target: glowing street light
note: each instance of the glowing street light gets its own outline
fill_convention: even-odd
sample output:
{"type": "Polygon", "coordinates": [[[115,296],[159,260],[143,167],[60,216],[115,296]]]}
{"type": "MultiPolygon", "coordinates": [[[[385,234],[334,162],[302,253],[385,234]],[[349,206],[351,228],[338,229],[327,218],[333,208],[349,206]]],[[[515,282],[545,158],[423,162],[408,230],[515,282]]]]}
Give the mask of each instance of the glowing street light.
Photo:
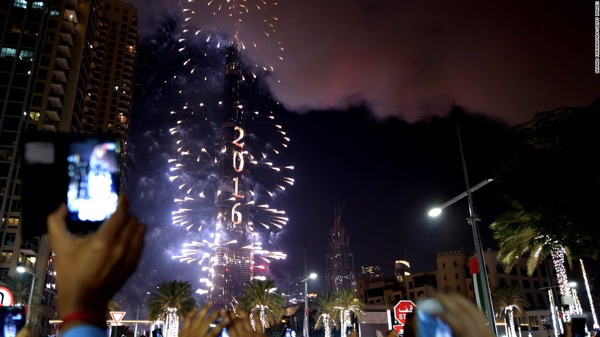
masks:
{"type": "Polygon", "coordinates": [[[428,216],[432,217],[436,217],[440,215],[442,213],[442,209],[438,207],[434,207],[436,208],[432,208],[428,213],[428,216]]]}
{"type": "Polygon", "coordinates": [[[35,273],[28,269],[23,266],[18,266],[15,270],[19,273],[25,273],[30,274],[32,278],[30,292],[28,300],[28,306],[26,318],[27,325],[30,321],[31,306],[34,288],[35,280],[35,273]]]}
{"type": "Polygon", "coordinates": [[[304,278],[303,278],[301,282],[304,282],[305,288],[304,296],[305,298],[305,303],[304,322],[303,326],[304,332],[304,337],[309,337],[309,325],[308,327],[309,313],[308,292],[308,280],[311,279],[315,279],[317,278],[317,274],[313,272],[304,278]]]}
{"type": "Polygon", "coordinates": [[[472,193],[491,182],[495,179],[485,179],[485,180],[474,186],[466,191],[462,193],[440,206],[433,208],[428,211],[428,217],[437,217],[442,214],[443,209],[462,199],[463,198],[468,196],[468,194],[472,193]]]}

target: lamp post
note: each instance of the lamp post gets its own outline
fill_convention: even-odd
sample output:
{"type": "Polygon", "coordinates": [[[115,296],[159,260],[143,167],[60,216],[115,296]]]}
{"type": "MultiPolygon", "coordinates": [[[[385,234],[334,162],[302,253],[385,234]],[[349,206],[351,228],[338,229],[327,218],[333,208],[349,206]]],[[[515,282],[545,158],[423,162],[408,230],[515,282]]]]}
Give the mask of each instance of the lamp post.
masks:
{"type": "Polygon", "coordinates": [[[29,324],[31,315],[31,306],[34,289],[35,281],[35,273],[28,269],[23,266],[18,266],[16,269],[18,273],[26,273],[31,275],[32,277],[30,292],[28,300],[28,308],[26,318],[26,324],[29,324]]]}
{"type": "Polygon", "coordinates": [[[473,204],[472,192],[490,183],[494,179],[487,179],[478,184],[473,187],[470,186],[462,142],[459,128],[457,125],[457,129],[464,179],[467,190],[441,206],[432,209],[427,213],[431,217],[435,217],[440,215],[443,209],[447,207],[466,196],[468,201],[469,215],[467,219],[472,228],[475,250],[478,261],[479,270],[481,278],[481,286],[482,298],[479,304],[480,308],[484,313],[495,336],[498,334],[495,322],[495,315],[493,310],[491,294],[487,272],[484,259],[482,246],[478,223],[480,220],[475,212],[473,204]]]}
{"type": "Polygon", "coordinates": [[[312,273],[301,280],[304,282],[304,288],[305,306],[303,330],[304,337],[309,337],[309,314],[308,293],[308,280],[317,278],[317,274],[316,273],[312,273]]]}

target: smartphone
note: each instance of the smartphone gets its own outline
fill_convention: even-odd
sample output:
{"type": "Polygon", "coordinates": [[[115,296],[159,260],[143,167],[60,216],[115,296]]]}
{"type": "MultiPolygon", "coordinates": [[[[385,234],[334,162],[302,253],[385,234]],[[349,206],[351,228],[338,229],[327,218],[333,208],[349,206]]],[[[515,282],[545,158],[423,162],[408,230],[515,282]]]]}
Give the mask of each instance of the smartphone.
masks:
{"type": "Polygon", "coordinates": [[[435,314],[439,314],[443,312],[443,308],[439,302],[433,299],[426,299],[418,303],[416,311],[417,315],[417,331],[419,337],[453,337],[454,335],[451,327],[435,314]]]}
{"type": "Polygon", "coordinates": [[[22,165],[22,220],[21,233],[24,241],[47,233],[47,217],[63,203],[67,204],[68,211],[67,224],[70,231],[75,234],[84,234],[95,231],[100,225],[116,208],[120,183],[119,178],[121,143],[117,138],[106,135],[81,135],[58,133],[28,131],[24,135],[21,145],[22,165]]]}
{"type": "Polygon", "coordinates": [[[69,231],[76,234],[84,234],[95,231],[99,226],[113,214],[117,207],[120,179],[120,143],[115,139],[108,139],[104,137],[87,137],[72,140],[68,145],[67,166],[68,185],[66,198],[67,202],[68,218],[67,222],[69,231]]]}
{"type": "Polygon", "coordinates": [[[0,337],[16,337],[18,331],[22,329],[25,323],[25,318],[24,307],[20,306],[0,306],[0,323],[2,324],[2,328],[0,330],[0,337]]]}
{"type": "Polygon", "coordinates": [[[584,315],[572,315],[571,320],[571,328],[572,336],[575,337],[582,337],[586,336],[585,328],[586,324],[587,317],[584,315]]]}

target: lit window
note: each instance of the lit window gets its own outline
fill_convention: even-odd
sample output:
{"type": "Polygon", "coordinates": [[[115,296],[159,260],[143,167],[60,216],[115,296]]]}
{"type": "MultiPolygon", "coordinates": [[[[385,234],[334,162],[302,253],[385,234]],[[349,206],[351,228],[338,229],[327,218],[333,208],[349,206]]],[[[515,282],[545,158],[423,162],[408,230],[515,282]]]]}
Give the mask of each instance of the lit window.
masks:
{"type": "Polygon", "coordinates": [[[50,16],[51,16],[55,17],[60,15],[60,12],[58,10],[54,9],[53,8],[50,12],[50,16]]]}
{"type": "Polygon", "coordinates": [[[19,58],[22,60],[31,61],[33,57],[33,51],[22,49],[19,55],[19,58]]]}
{"type": "Polygon", "coordinates": [[[3,48],[1,49],[0,50],[0,57],[15,57],[16,55],[16,49],[12,48],[3,48]]]}
{"type": "Polygon", "coordinates": [[[13,5],[14,7],[27,8],[27,0],[14,0],[13,3],[13,5]]]}
{"type": "Polygon", "coordinates": [[[35,1],[33,2],[32,3],[32,8],[35,9],[44,9],[44,3],[41,1],[35,1]]]}
{"type": "Polygon", "coordinates": [[[10,263],[12,259],[13,253],[13,251],[11,250],[4,250],[6,251],[2,251],[2,255],[0,257],[0,263],[10,263]]]}
{"type": "Polygon", "coordinates": [[[31,113],[30,111],[30,118],[33,120],[38,121],[40,116],[40,112],[36,112],[32,111],[31,113]]]}
{"type": "Polygon", "coordinates": [[[113,88],[113,89],[115,92],[119,90],[119,86],[117,85],[116,84],[113,88]]]}

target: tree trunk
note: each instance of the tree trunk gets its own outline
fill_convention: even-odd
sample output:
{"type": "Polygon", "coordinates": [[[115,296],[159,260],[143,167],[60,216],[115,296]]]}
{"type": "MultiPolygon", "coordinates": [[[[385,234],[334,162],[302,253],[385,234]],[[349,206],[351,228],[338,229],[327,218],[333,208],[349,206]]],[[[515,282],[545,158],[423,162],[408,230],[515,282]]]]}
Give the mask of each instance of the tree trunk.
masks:
{"type": "Polygon", "coordinates": [[[509,308],[508,311],[509,319],[511,334],[513,337],[517,337],[514,325],[514,319],[513,312],[512,308],[509,308]]]}
{"type": "MultiPolygon", "coordinates": [[[[564,261],[565,257],[564,250],[561,246],[561,248],[552,250],[551,254],[559,285],[562,298],[570,297],[571,293],[569,288],[564,261]]],[[[564,310],[564,317],[565,321],[570,321],[571,313],[572,309],[570,305],[568,310],[564,310]]]]}
{"type": "Polygon", "coordinates": [[[330,319],[328,315],[324,315],[323,318],[324,325],[325,331],[325,337],[331,337],[330,319]]]}

